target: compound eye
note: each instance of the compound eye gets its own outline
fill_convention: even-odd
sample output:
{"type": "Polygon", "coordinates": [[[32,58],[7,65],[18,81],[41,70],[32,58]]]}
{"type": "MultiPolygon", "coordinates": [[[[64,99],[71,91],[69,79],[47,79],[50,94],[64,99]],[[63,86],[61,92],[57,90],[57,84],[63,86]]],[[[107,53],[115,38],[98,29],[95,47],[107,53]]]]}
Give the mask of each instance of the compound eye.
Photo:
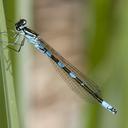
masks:
{"type": "Polygon", "coordinates": [[[28,22],[24,19],[20,19],[20,21],[18,21],[15,25],[17,31],[21,31],[25,26],[27,23],[28,22]]]}
{"type": "Polygon", "coordinates": [[[19,26],[16,26],[16,30],[19,31],[21,30],[19,26]]]}
{"type": "Polygon", "coordinates": [[[25,19],[21,19],[22,24],[25,25],[26,25],[27,21],[25,19]]]}

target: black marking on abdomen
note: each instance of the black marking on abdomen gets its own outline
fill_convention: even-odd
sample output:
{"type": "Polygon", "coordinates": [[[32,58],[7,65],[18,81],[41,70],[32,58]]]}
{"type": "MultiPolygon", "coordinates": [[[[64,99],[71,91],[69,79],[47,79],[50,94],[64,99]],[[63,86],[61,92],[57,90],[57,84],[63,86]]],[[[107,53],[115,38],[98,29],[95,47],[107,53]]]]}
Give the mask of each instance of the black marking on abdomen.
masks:
{"type": "Polygon", "coordinates": [[[51,55],[51,59],[57,64],[59,61],[54,55],[51,55]]]}
{"type": "Polygon", "coordinates": [[[73,79],[75,79],[77,83],[79,83],[82,88],[84,89],[91,95],[101,103],[102,103],[103,99],[101,98],[94,92],[85,84],[87,83],[85,83],[77,77],[75,78],[73,79]]]}
{"type": "Polygon", "coordinates": [[[45,48],[43,48],[39,47],[39,49],[43,51],[43,53],[46,53],[46,51],[49,51],[45,48]]]}
{"type": "Polygon", "coordinates": [[[71,71],[67,68],[67,67],[63,67],[63,68],[68,74],[68,76],[71,71]]]}
{"type": "MultiPolygon", "coordinates": [[[[86,85],[86,83],[81,80],[81,79],[79,79],[77,76],[74,78],[70,76],[70,73],[73,71],[70,71],[71,70],[64,66],[64,67],[62,67],[62,68],[70,76],[71,77],[71,79],[74,79],[79,84],[79,86],[81,86],[85,91],[87,91],[89,94],[96,99],[101,103],[103,102],[103,99],[99,97],[95,92],[93,92],[93,90],[90,89],[89,87],[86,85]]],[[[59,66],[58,64],[59,60],[55,57],[53,55],[51,55],[51,58],[59,66]]],[[[61,67],[60,67],[61,68],[61,67]]]]}

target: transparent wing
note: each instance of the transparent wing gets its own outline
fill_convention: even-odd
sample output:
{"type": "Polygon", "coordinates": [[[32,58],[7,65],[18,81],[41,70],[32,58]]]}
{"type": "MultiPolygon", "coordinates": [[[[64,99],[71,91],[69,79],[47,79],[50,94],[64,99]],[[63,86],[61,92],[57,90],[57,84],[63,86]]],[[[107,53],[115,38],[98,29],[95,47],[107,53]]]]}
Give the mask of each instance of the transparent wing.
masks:
{"type": "MultiPolygon", "coordinates": [[[[51,61],[53,64],[55,68],[59,73],[60,75],[66,82],[71,89],[81,97],[85,99],[85,98],[92,101],[95,101],[93,96],[87,92],[87,90],[82,87],[77,81],[76,83],[76,80],[71,78],[67,73],[54,62],[51,59],[51,61]]],[[[97,85],[92,81],[87,78],[77,69],[71,64],[61,56],[57,56],[58,53],[54,53],[56,52],[52,50],[52,54],[58,58],[60,61],[61,59],[61,62],[65,64],[65,65],[69,70],[74,72],[77,76],[79,78],[85,83],[84,86],[86,86],[90,89],[96,94],[99,96],[101,96],[101,93],[97,85]]]]}
{"type": "Polygon", "coordinates": [[[71,89],[78,94],[83,98],[87,98],[88,97],[90,99],[94,99],[94,95],[100,97],[101,94],[99,89],[97,85],[92,81],[90,80],[86,77],[76,68],[71,64],[63,57],[55,50],[50,46],[43,40],[40,42],[43,42],[43,45],[45,45],[44,47],[49,51],[50,51],[55,58],[64,64],[64,65],[70,72],[74,72],[77,77],[78,78],[83,82],[82,85],[78,82],[77,83],[76,79],[71,78],[67,72],[61,68],[52,60],[51,60],[53,64],[59,73],[62,77],[68,84],[71,89]],[[91,91],[91,93],[88,92],[91,91]],[[92,93],[94,94],[91,94],[92,93]]]}
{"type": "Polygon", "coordinates": [[[85,97],[88,101],[92,100],[90,101],[94,100],[91,96],[91,99],[88,94],[86,94],[88,93],[84,91],[86,90],[82,90],[84,89],[80,87],[77,82],[69,77],[66,72],[63,71],[65,70],[63,70],[56,65],[53,61],[50,61],[54,64],[53,65],[58,73],[59,73],[61,77],[67,84],[70,88],[72,90],[82,98],[85,99],[85,97]]]}

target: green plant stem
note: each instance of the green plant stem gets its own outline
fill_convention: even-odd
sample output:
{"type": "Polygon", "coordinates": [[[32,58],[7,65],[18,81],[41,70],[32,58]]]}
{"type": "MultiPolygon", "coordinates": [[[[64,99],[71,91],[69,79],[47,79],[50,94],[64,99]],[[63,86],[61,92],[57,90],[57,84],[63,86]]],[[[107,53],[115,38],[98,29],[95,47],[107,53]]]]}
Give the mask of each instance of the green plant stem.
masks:
{"type": "MultiPolygon", "coordinates": [[[[0,56],[1,68],[1,78],[3,83],[4,93],[5,98],[4,96],[6,111],[7,117],[7,121],[8,125],[7,123],[8,128],[19,128],[19,121],[17,109],[16,99],[15,95],[15,91],[13,81],[13,77],[11,73],[11,66],[7,63],[7,59],[8,61],[9,59],[8,49],[6,49],[4,50],[1,46],[0,52],[1,58],[0,56]],[[8,67],[9,66],[9,69],[7,69],[8,67]]],[[[7,31],[6,27],[6,23],[5,18],[3,4],[3,0],[0,0],[0,16],[1,14],[0,21],[0,31],[5,32],[7,31]]],[[[4,39],[2,40],[8,40],[7,38],[5,39],[5,35],[4,38],[1,33],[1,40],[4,39]]]]}

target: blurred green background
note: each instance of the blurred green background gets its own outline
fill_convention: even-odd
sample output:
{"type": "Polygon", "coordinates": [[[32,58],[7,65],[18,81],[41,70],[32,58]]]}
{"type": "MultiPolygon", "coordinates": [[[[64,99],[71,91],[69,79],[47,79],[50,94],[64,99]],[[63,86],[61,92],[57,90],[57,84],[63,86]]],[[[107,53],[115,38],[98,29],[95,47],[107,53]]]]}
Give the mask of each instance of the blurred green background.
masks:
{"type": "MultiPolygon", "coordinates": [[[[85,52],[83,53],[87,58],[84,60],[87,66],[84,68],[89,72],[85,74],[87,74],[95,81],[101,85],[102,92],[105,99],[117,108],[118,112],[117,115],[113,115],[105,110],[100,107],[102,106],[95,104],[97,105],[88,104],[83,108],[81,116],[80,121],[84,125],[80,127],[91,128],[127,128],[128,126],[127,118],[128,112],[127,108],[128,106],[127,100],[128,94],[128,87],[127,89],[128,79],[127,77],[128,73],[128,61],[127,57],[128,51],[128,38],[127,34],[128,28],[128,13],[127,15],[128,7],[128,1],[124,0],[123,1],[119,0],[118,1],[112,0],[96,0],[84,1],[80,0],[79,2],[83,4],[83,11],[86,11],[81,20],[87,23],[82,27],[86,29],[81,33],[80,38],[84,39],[85,52]]],[[[8,75],[6,68],[2,66],[4,60],[1,58],[0,75],[0,128],[8,128],[6,127],[13,128],[23,127],[24,124],[26,124],[26,114],[22,113],[25,111],[27,104],[23,99],[26,95],[23,94],[26,92],[21,92],[18,90],[25,90],[20,86],[27,85],[24,79],[24,73],[22,70],[25,60],[24,56],[30,54],[29,52],[33,53],[32,49],[27,47],[22,54],[18,55],[10,50],[4,54],[11,60],[13,74],[13,78],[10,79],[10,75],[8,75]],[[12,101],[11,103],[8,97],[12,96],[12,101]],[[6,82],[4,81],[13,81],[12,83],[6,82]]],[[[0,18],[1,25],[6,27],[10,26],[10,22],[13,23],[22,17],[26,18],[29,22],[29,26],[33,24],[36,29],[36,18],[38,14],[36,10],[37,6],[36,1],[31,0],[27,1],[23,0],[1,0],[1,4],[0,8],[4,7],[4,12],[0,11],[2,18],[0,18]],[[4,17],[6,20],[6,26],[4,22],[5,22],[4,17]]],[[[1,27],[1,31],[5,31],[5,29],[1,27]]],[[[72,128],[76,128],[76,126],[68,126],[72,128]]],[[[76,2],[76,0],[72,0],[71,3],[76,2]]],[[[48,4],[53,3],[49,0],[48,4]]],[[[66,3],[67,1],[62,0],[66,3]]],[[[39,19],[43,21],[43,19],[39,19]]],[[[57,3],[57,1],[54,2],[57,3]]]]}

